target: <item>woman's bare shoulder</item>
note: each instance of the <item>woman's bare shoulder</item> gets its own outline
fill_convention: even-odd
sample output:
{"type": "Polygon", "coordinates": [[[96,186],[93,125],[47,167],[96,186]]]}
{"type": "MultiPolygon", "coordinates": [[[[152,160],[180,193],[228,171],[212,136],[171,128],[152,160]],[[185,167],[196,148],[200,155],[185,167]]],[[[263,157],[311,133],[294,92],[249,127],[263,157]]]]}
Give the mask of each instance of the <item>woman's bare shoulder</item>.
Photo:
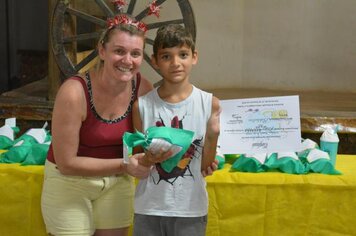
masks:
{"type": "Polygon", "coordinates": [[[69,110],[86,111],[86,101],[85,92],[82,84],[80,81],[72,79],[71,80],[70,78],[63,82],[63,83],[60,87],[57,93],[55,100],[55,107],[54,105],[55,110],[65,111],[68,112],[69,110]]]}
{"type": "Polygon", "coordinates": [[[60,87],[57,94],[56,98],[59,96],[64,98],[71,99],[82,97],[84,94],[84,89],[82,83],[78,80],[72,77],[65,80],[60,87]]]}

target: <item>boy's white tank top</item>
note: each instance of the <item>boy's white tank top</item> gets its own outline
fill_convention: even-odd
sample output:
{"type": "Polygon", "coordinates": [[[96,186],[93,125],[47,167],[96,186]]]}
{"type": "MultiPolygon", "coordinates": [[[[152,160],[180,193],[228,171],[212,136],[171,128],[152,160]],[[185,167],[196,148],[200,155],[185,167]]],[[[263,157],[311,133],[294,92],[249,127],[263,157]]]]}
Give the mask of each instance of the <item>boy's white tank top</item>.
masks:
{"type": "Polygon", "coordinates": [[[136,189],[135,200],[135,213],[142,214],[164,216],[187,217],[197,217],[206,215],[208,210],[208,199],[205,180],[201,174],[201,161],[207,122],[211,114],[212,100],[212,95],[193,86],[192,93],[188,98],[181,102],[173,104],[165,102],[159,97],[156,89],[145,95],[139,98],[139,109],[144,131],[153,126],[159,126],[163,125],[169,127],[181,128],[194,131],[195,133],[192,145],[190,158],[181,161],[175,169],[170,173],[164,173],[159,166],[153,167],[148,179],[140,180],[136,189]]]}

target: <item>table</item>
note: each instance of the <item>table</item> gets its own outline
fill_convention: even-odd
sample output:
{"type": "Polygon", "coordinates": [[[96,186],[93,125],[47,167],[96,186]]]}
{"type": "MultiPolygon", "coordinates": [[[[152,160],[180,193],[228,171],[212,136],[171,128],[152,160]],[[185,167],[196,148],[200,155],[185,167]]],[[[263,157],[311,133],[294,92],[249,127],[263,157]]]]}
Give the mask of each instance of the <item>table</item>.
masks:
{"type": "MultiPolygon", "coordinates": [[[[241,235],[245,236],[274,235],[355,235],[356,229],[356,155],[338,155],[336,168],[344,173],[339,176],[332,176],[320,174],[296,175],[277,173],[253,173],[229,172],[230,165],[226,164],[224,169],[215,172],[213,176],[207,177],[207,186],[209,194],[209,216],[207,230],[207,236],[218,236],[241,235]]],[[[40,209],[40,199],[43,177],[43,166],[21,166],[17,164],[0,164],[0,235],[23,236],[46,236],[40,209]]]]}
{"type": "Polygon", "coordinates": [[[228,173],[230,164],[222,170],[215,172],[213,176],[207,177],[209,197],[210,202],[207,235],[214,236],[239,235],[248,236],[257,236],[261,235],[270,236],[286,235],[291,236],[296,235],[356,235],[356,155],[338,155],[337,159],[336,168],[344,174],[336,176],[318,174],[296,175],[278,173],[228,173]]]}
{"type": "Polygon", "coordinates": [[[24,167],[17,164],[0,164],[0,236],[46,236],[45,227],[42,218],[40,207],[40,201],[43,178],[43,166],[30,166],[24,167]]]}

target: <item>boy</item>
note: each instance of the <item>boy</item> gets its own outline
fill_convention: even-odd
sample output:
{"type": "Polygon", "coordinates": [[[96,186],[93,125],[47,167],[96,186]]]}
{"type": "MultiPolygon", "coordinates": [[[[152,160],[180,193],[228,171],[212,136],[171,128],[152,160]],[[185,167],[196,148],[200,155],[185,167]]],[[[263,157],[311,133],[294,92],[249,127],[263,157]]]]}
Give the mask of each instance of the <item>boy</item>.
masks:
{"type": "Polygon", "coordinates": [[[162,85],[139,99],[133,106],[133,120],[135,128],[141,132],[152,126],[166,126],[190,130],[195,132],[192,144],[177,165],[169,174],[162,168],[160,163],[155,164],[155,168],[152,168],[148,178],[140,181],[136,189],[135,202],[134,236],[179,235],[205,235],[208,207],[208,199],[205,180],[200,171],[205,170],[214,162],[219,132],[219,116],[220,108],[218,99],[211,94],[198,89],[190,83],[190,73],[193,65],[197,63],[198,57],[192,37],[181,25],[173,24],[159,28],[153,47],[152,65],[159,70],[163,78],[162,85]]]}

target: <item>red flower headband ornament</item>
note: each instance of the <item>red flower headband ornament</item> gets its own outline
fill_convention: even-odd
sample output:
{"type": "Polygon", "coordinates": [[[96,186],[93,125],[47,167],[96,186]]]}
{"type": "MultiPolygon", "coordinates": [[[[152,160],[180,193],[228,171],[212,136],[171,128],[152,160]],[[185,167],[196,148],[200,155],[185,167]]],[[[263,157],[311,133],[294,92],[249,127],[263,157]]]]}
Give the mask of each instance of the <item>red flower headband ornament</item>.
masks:
{"type": "MultiPolygon", "coordinates": [[[[144,32],[145,33],[148,29],[146,25],[142,22],[129,18],[128,16],[124,14],[120,14],[108,19],[107,21],[107,25],[108,29],[110,29],[119,24],[126,24],[131,25],[144,32]]],[[[155,15],[158,19],[160,10],[160,6],[157,6],[156,0],[154,0],[149,4],[148,8],[148,12],[147,15],[155,15]]],[[[125,5],[126,5],[126,1],[124,0],[112,0],[112,2],[118,11],[121,12],[125,5]]]]}

